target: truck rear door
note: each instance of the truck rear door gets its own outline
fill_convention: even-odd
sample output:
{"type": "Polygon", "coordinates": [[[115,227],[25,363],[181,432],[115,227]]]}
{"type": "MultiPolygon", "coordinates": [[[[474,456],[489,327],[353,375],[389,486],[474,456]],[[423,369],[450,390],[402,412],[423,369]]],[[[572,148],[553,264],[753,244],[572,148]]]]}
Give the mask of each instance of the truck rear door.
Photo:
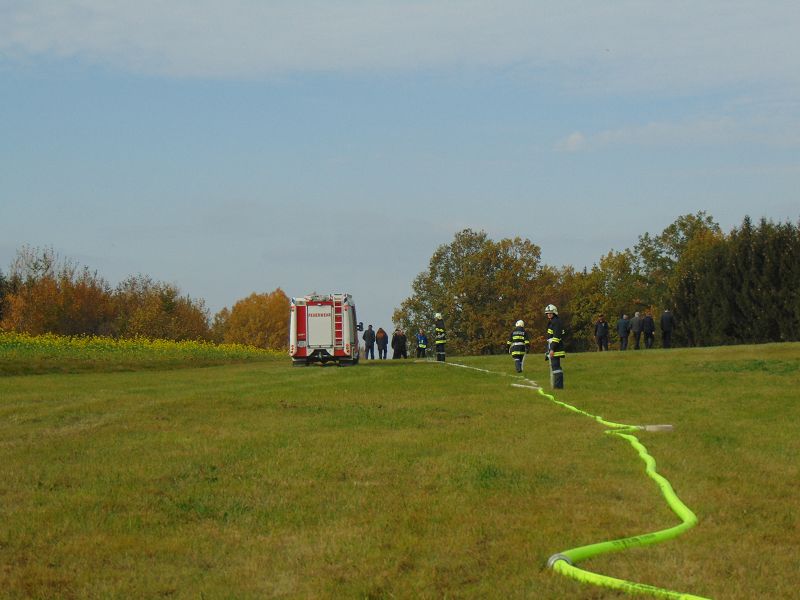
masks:
{"type": "Polygon", "coordinates": [[[322,304],[317,302],[307,305],[307,339],[308,347],[313,348],[332,348],[334,344],[333,317],[333,308],[331,304],[322,304]]]}

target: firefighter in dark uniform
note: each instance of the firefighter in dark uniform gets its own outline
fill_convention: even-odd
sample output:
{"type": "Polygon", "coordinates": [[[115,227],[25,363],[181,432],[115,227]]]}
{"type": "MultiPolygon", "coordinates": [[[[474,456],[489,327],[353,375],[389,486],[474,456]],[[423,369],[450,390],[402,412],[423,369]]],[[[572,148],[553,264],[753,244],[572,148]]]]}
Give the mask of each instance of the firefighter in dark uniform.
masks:
{"type": "Polygon", "coordinates": [[[553,389],[563,389],[564,385],[564,379],[560,361],[566,355],[563,346],[564,329],[558,316],[558,311],[556,306],[550,304],[545,307],[545,313],[548,319],[546,332],[547,346],[546,360],[549,360],[551,373],[551,384],[553,389]]]}
{"type": "Polygon", "coordinates": [[[523,372],[523,364],[525,356],[529,349],[530,345],[530,341],[528,333],[524,330],[524,321],[518,320],[515,325],[515,329],[513,330],[507,343],[509,352],[514,359],[515,367],[517,373],[523,372]]]}
{"type": "Polygon", "coordinates": [[[443,362],[445,361],[445,346],[447,341],[446,337],[445,326],[441,313],[435,313],[435,336],[434,340],[436,351],[436,360],[443,362]]]}

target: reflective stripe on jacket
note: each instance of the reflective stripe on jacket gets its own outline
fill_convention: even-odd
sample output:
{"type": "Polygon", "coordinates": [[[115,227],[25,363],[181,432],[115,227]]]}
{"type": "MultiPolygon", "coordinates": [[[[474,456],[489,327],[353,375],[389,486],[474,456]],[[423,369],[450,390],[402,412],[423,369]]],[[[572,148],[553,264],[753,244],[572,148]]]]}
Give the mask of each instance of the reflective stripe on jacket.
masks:
{"type": "Polygon", "coordinates": [[[546,333],[546,337],[548,342],[548,350],[553,352],[553,357],[564,357],[566,354],[563,349],[562,340],[565,333],[558,316],[554,315],[552,319],[548,322],[546,333]]]}
{"type": "Polygon", "coordinates": [[[530,345],[529,335],[525,331],[523,327],[518,327],[513,330],[507,343],[509,347],[509,351],[512,356],[522,356],[527,353],[530,345]]]}
{"type": "Polygon", "coordinates": [[[447,342],[443,319],[441,320],[437,320],[435,327],[435,344],[438,345],[444,344],[447,342]]]}

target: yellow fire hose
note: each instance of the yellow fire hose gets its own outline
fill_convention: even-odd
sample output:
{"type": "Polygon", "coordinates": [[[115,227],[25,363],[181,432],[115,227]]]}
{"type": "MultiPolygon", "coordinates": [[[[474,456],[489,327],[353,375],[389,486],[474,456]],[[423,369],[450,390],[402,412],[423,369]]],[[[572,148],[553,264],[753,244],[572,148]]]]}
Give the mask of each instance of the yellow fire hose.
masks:
{"type": "MultiPolygon", "coordinates": [[[[665,529],[640,535],[595,543],[562,551],[551,556],[546,564],[558,573],[584,583],[610,588],[633,594],[647,594],[652,596],[682,600],[711,600],[705,597],[673,591],[641,583],[624,580],[578,568],[577,563],[599,555],[657,543],[674,538],[695,526],[698,520],[695,514],[678,498],[668,480],[657,472],[655,460],[648,452],[646,448],[632,433],[638,431],[669,431],[673,429],[672,425],[633,425],[611,422],[556,399],[531,380],[518,377],[527,384],[511,383],[512,386],[536,391],[545,398],[571,411],[588,417],[609,428],[605,433],[625,439],[631,444],[645,464],[645,470],[648,476],[656,482],[669,506],[681,520],[681,524],[665,529]]],[[[492,374],[505,375],[505,374],[456,363],[441,363],[492,374]]]]}
{"type": "Polygon", "coordinates": [[[550,557],[547,564],[556,572],[581,582],[620,590],[630,593],[685,600],[709,600],[700,596],[668,590],[645,584],[628,581],[596,573],[580,568],[575,564],[598,555],[661,542],[674,538],[696,525],[697,516],[678,498],[668,480],[657,472],[655,460],[648,452],[646,448],[631,432],[640,431],[664,431],[673,429],[671,425],[647,425],[641,426],[613,423],[557,400],[551,395],[544,392],[540,387],[512,384],[517,387],[524,387],[538,390],[538,393],[555,403],[574,412],[587,416],[610,428],[606,433],[620,437],[628,441],[638,453],[645,464],[647,475],[655,481],[671,509],[682,520],[681,524],[665,529],[636,536],[595,543],[562,551],[550,557]]]}

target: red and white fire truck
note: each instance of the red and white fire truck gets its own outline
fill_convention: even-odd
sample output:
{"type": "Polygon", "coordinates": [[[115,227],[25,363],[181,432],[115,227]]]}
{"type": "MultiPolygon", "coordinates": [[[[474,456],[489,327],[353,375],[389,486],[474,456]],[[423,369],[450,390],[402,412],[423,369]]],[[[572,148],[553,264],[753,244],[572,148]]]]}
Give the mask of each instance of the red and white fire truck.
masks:
{"type": "Polygon", "coordinates": [[[333,360],[340,365],[356,365],[359,359],[359,345],[358,332],[363,330],[363,325],[357,321],[355,305],[351,296],[345,293],[315,294],[292,298],[290,308],[290,329],[289,352],[294,365],[301,366],[316,362],[326,363],[333,360]]]}

